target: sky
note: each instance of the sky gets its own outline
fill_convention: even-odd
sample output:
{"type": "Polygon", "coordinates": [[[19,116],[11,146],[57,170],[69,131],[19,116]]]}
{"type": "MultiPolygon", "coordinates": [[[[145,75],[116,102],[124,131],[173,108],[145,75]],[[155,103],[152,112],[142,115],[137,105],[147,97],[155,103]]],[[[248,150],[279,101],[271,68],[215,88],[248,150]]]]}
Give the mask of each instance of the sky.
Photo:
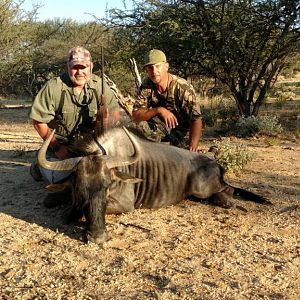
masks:
{"type": "MultiPolygon", "coordinates": [[[[102,18],[106,16],[106,9],[116,8],[124,10],[124,5],[122,0],[25,0],[22,6],[23,9],[29,11],[31,10],[33,4],[40,4],[43,6],[38,10],[37,21],[43,21],[47,19],[62,18],[70,18],[75,21],[82,22],[86,22],[95,20],[90,14],[94,15],[98,18],[102,18]]],[[[127,9],[129,9],[131,1],[126,0],[127,9]]]]}

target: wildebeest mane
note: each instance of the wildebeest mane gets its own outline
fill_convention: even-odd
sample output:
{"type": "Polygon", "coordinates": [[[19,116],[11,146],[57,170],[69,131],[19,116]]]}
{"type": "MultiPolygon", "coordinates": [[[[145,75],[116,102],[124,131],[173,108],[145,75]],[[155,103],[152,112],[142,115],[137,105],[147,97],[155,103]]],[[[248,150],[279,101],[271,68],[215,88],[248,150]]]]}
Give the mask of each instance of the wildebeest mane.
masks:
{"type": "MultiPolygon", "coordinates": [[[[102,136],[96,136],[95,132],[94,131],[90,133],[85,132],[80,134],[75,138],[74,142],[71,147],[73,152],[79,155],[83,155],[83,156],[100,153],[104,151],[103,147],[98,143],[98,139],[102,136]],[[96,151],[94,150],[97,149],[96,151]]],[[[132,133],[141,139],[146,140],[150,142],[154,142],[153,141],[147,138],[143,131],[134,125],[130,125],[125,128],[131,133],[132,133]]],[[[114,128],[120,128],[124,126],[119,125],[121,126],[116,126],[107,130],[106,133],[102,134],[103,135],[107,133],[114,128]]]]}

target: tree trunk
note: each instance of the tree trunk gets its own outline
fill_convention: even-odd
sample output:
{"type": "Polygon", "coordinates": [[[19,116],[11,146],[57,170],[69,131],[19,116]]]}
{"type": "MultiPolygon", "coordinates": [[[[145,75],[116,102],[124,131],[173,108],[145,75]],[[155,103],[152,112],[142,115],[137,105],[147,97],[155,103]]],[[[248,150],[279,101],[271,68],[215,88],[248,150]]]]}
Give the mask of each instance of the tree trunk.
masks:
{"type": "Polygon", "coordinates": [[[233,95],[236,102],[240,117],[247,117],[251,116],[251,102],[247,97],[247,93],[242,93],[234,88],[234,90],[231,89],[233,95]]]}

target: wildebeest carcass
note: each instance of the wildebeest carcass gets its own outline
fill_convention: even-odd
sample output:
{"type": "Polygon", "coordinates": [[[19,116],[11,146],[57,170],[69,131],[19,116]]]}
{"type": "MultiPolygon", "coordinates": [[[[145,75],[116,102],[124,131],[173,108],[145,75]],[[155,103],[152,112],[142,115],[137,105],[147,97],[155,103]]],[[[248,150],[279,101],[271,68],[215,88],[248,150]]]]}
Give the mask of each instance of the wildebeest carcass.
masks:
{"type": "Polygon", "coordinates": [[[137,208],[159,208],[177,203],[186,198],[191,197],[198,199],[209,199],[214,202],[221,202],[233,195],[237,195],[244,199],[264,204],[271,204],[265,198],[249,191],[231,186],[224,181],[223,168],[214,160],[205,155],[168,145],[151,142],[136,135],[124,128],[115,128],[108,131],[103,135],[87,143],[86,148],[89,155],[58,161],[47,161],[45,155],[48,146],[53,134],[43,143],[38,155],[38,164],[45,168],[55,170],[73,170],[71,181],[73,200],[73,209],[85,217],[86,221],[85,240],[101,244],[108,238],[105,225],[105,213],[114,214],[129,212],[137,208]]]}

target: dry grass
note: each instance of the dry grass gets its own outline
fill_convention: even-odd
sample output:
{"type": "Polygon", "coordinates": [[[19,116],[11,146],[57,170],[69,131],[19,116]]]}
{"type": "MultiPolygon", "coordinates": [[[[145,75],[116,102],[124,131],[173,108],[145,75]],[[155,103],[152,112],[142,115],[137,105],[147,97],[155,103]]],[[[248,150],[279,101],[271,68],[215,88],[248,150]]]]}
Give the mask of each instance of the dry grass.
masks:
{"type": "Polygon", "coordinates": [[[107,217],[110,239],[102,249],[93,244],[83,244],[80,239],[82,229],[80,225],[64,225],[61,218],[65,208],[46,209],[42,203],[45,193],[44,184],[34,182],[29,175],[29,166],[41,142],[26,118],[27,110],[0,110],[0,174],[1,178],[0,195],[0,220],[2,227],[0,234],[0,299],[74,299],[78,300],[97,299],[279,299],[299,299],[300,291],[299,271],[300,267],[300,164],[300,146],[298,140],[293,142],[286,140],[275,146],[267,147],[263,140],[232,140],[238,143],[244,143],[256,157],[239,176],[229,176],[228,181],[232,184],[246,188],[267,196],[274,204],[273,208],[235,200],[237,207],[228,210],[199,203],[184,201],[178,205],[157,210],[137,210],[129,214],[107,217]]]}

